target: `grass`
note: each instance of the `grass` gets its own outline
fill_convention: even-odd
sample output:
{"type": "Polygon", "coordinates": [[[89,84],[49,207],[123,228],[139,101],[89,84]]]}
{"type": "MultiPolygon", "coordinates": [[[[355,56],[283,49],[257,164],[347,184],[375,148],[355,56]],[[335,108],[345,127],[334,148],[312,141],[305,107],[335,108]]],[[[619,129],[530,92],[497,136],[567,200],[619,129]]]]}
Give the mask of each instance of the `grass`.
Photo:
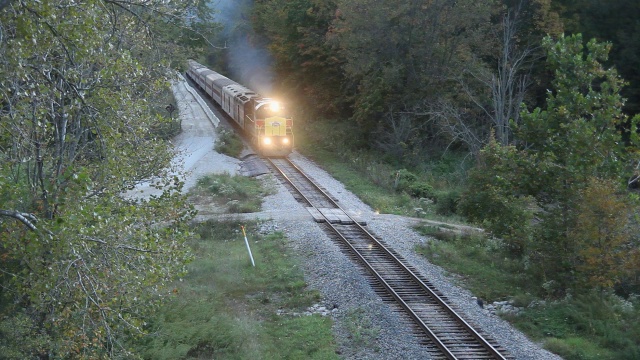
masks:
{"type": "Polygon", "coordinates": [[[547,349],[557,353],[567,360],[590,359],[640,359],[640,303],[637,299],[631,302],[622,299],[612,294],[600,294],[592,293],[573,297],[528,310],[521,316],[511,319],[516,326],[531,336],[544,342],[547,349]]]}
{"type": "Polygon", "coordinates": [[[228,213],[248,213],[260,211],[263,197],[274,192],[275,188],[271,186],[263,186],[266,184],[259,179],[242,176],[233,176],[227,173],[221,174],[213,174],[204,176],[198,180],[195,188],[191,191],[190,195],[192,199],[200,198],[204,197],[221,207],[225,208],[228,213]]]}
{"type": "Polygon", "coordinates": [[[216,142],[214,147],[217,152],[236,158],[239,158],[244,147],[242,140],[238,134],[234,131],[229,130],[219,126],[218,131],[218,138],[216,142]]]}
{"type": "Polygon", "coordinates": [[[438,239],[417,247],[417,252],[422,254],[432,262],[459,276],[462,285],[487,302],[502,300],[513,300],[515,306],[524,307],[520,316],[504,315],[508,320],[530,337],[543,343],[545,348],[568,360],[591,359],[640,359],[640,300],[627,301],[613,294],[603,294],[591,293],[554,301],[540,302],[537,294],[531,294],[527,286],[528,282],[525,269],[526,263],[508,259],[502,252],[500,242],[477,233],[461,233],[429,225],[423,225],[415,229],[424,235],[438,239]],[[538,301],[541,305],[529,306],[534,300],[538,301]]]}
{"type": "MultiPolygon", "coordinates": [[[[352,343],[358,346],[364,346],[370,348],[375,346],[375,341],[379,335],[380,329],[374,326],[366,315],[366,310],[362,308],[357,308],[349,310],[345,317],[347,319],[346,324],[347,329],[352,339],[352,343]]],[[[377,351],[381,350],[376,347],[374,350],[377,351]]]]}
{"type": "MultiPolygon", "coordinates": [[[[461,285],[467,288],[487,303],[500,300],[512,300],[515,306],[524,308],[520,316],[502,315],[531,338],[542,343],[544,347],[568,360],[589,359],[640,359],[640,300],[636,297],[625,300],[613,294],[588,294],[552,301],[543,301],[542,289],[531,288],[531,279],[527,279],[527,259],[514,260],[504,254],[501,242],[478,233],[465,233],[446,226],[422,225],[415,230],[435,239],[415,249],[432,262],[455,274],[461,285]]],[[[384,163],[378,156],[362,152],[336,149],[350,149],[350,123],[320,122],[303,125],[305,132],[296,134],[298,150],[313,159],[365,202],[381,212],[421,217],[451,223],[464,224],[464,220],[452,212],[466,177],[466,166],[462,156],[447,156],[429,161],[412,170],[420,181],[430,185],[436,194],[427,201],[420,201],[398,192],[393,188],[390,174],[398,171],[400,166],[384,163]],[[417,208],[423,209],[419,215],[415,213],[417,208]]]]}
{"type": "Polygon", "coordinates": [[[302,126],[303,130],[296,133],[296,146],[299,151],[315,161],[345,185],[348,190],[359,196],[361,200],[380,213],[384,213],[425,218],[435,220],[459,223],[463,220],[450,210],[457,200],[451,198],[459,195],[461,172],[466,172],[465,168],[459,165],[461,156],[457,155],[448,155],[424,165],[422,169],[412,169],[417,175],[415,185],[425,184],[434,188],[433,201],[423,198],[410,196],[407,192],[397,188],[396,176],[403,166],[384,162],[379,155],[363,151],[341,150],[336,149],[350,149],[353,142],[348,136],[352,124],[348,122],[315,122],[302,126]],[[322,137],[329,133],[331,137],[322,137]]]}
{"type": "Polygon", "coordinates": [[[487,238],[483,233],[473,232],[461,232],[441,227],[437,227],[430,225],[421,225],[415,229],[423,235],[433,237],[440,240],[426,243],[416,248],[417,252],[425,256],[433,263],[444,267],[446,270],[461,276],[461,284],[470,290],[477,296],[485,300],[505,300],[523,292],[526,287],[527,279],[520,270],[521,264],[501,255],[500,244],[498,240],[487,238]]]}
{"type": "MultiPolygon", "coordinates": [[[[362,181],[362,174],[349,163],[343,163],[334,158],[332,161],[327,159],[333,156],[326,152],[321,162],[327,171],[331,173],[334,177],[343,183],[348,190],[358,195],[367,204],[380,213],[388,213],[402,215],[415,216],[415,209],[418,205],[418,201],[405,194],[395,194],[371,181],[362,181]]],[[[386,173],[387,171],[380,166],[376,170],[372,170],[372,173],[386,173]]]]}
{"type": "Polygon", "coordinates": [[[197,228],[200,238],[190,243],[196,258],[190,265],[188,274],[180,281],[175,283],[174,294],[160,310],[158,316],[150,322],[148,329],[152,333],[135,346],[144,359],[337,359],[335,352],[336,347],[331,330],[332,319],[317,315],[307,316],[276,315],[276,310],[284,309],[298,312],[320,300],[317,292],[307,290],[302,274],[294,258],[289,254],[283,234],[277,233],[262,237],[256,231],[257,224],[245,224],[256,266],[251,266],[239,223],[208,221],[197,228]]]}

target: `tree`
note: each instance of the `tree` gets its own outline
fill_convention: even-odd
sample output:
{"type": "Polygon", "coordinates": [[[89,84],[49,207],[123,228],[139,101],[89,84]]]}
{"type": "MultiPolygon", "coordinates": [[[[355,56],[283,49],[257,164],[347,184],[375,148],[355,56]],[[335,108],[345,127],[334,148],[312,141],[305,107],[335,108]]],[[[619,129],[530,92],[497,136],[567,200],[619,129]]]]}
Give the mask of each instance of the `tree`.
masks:
{"type": "Polygon", "coordinates": [[[491,133],[501,145],[509,145],[515,140],[513,132],[520,120],[520,106],[523,101],[534,99],[531,89],[535,84],[534,75],[537,61],[542,57],[540,53],[540,40],[545,32],[557,35],[559,24],[558,15],[550,10],[549,0],[539,0],[533,1],[515,0],[505,2],[505,9],[501,9],[497,26],[491,29],[489,39],[485,40],[491,47],[491,52],[470,53],[470,59],[465,62],[460,73],[455,75],[455,81],[450,85],[458,91],[456,95],[430,103],[426,106],[441,129],[453,139],[464,143],[470,153],[477,154],[483,146],[487,145],[491,133]]]}
{"type": "Polygon", "coordinates": [[[581,287],[604,289],[610,289],[622,281],[632,268],[633,260],[633,252],[638,251],[633,246],[631,223],[633,216],[633,203],[629,202],[623,194],[616,193],[617,184],[592,178],[582,192],[577,204],[577,213],[576,226],[570,231],[569,236],[571,242],[575,243],[578,250],[576,268],[581,275],[581,287]]]}
{"type": "Polygon", "coordinates": [[[531,82],[529,75],[532,64],[532,54],[535,50],[530,44],[517,44],[522,8],[522,1],[513,8],[509,9],[503,17],[501,27],[501,36],[498,55],[496,72],[480,80],[491,89],[491,104],[488,109],[480,103],[478,103],[491,120],[497,139],[503,146],[512,143],[512,131],[511,124],[518,125],[520,105],[524,100],[526,92],[531,82]]]}
{"type": "Polygon", "coordinates": [[[493,27],[491,18],[500,7],[498,1],[482,2],[438,0],[430,2],[408,0],[400,2],[386,1],[338,1],[338,16],[334,18],[330,42],[344,60],[344,70],[348,89],[352,89],[354,114],[352,119],[358,123],[363,133],[362,137],[396,142],[379,142],[369,144],[378,145],[378,150],[393,148],[407,156],[399,160],[411,163],[428,156],[427,147],[432,149],[446,141],[458,145],[461,140],[435,125],[432,119],[442,114],[442,119],[451,120],[457,115],[464,117],[476,115],[460,111],[465,106],[459,106],[457,89],[452,84],[454,80],[473,59],[480,59],[491,54],[492,48],[488,35],[493,27]],[[416,129],[411,133],[405,132],[403,138],[385,136],[390,128],[396,128],[397,120],[402,120],[405,128],[416,129]],[[434,110],[434,104],[443,105],[434,110]]]}
{"type": "Polygon", "coordinates": [[[255,31],[266,35],[269,42],[268,47],[274,60],[274,70],[280,88],[287,98],[323,116],[331,116],[348,114],[348,102],[351,97],[341,92],[344,88],[344,78],[342,70],[343,61],[326,41],[332,34],[331,23],[336,15],[337,3],[333,0],[303,0],[295,1],[274,0],[257,2],[254,8],[255,19],[254,23],[255,31]]]}
{"type": "MultiPolygon", "coordinates": [[[[595,208],[593,204],[585,207],[583,197],[591,184],[613,184],[615,192],[624,189],[634,154],[638,147],[636,125],[640,118],[629,119],[621,112],[624,102],[620,94],[623,82],[614,69],[605,69],[602,64],[606,61],[610,46],[592,40],[584,47],[581,34],[561,38],[557,42],[548,37],[542,42],[547,54],[547,63],[554,72],[553,91],[549,91],[545,109],[522,110],[521,122],[516,131],[520,146],[515,157],[500,157],[501,153],[508,153],[498,145],[485,149],[491,156],[500,158],[499,165],[491,169],[483,168],[489,174],[484,174],[465,197],[463,207],[472,211],[480,206],[478,199],[488,198],[470,192],[480,187],[483,192],[487,182],[494,178],[508,178],[512,180],[497,185],[502,197],[520,198],[527,197],[535,200],[524,207],[532,212],[533,222],[522,216],[520,226],[531,229],[530,241],[524,245],[522,253],[538,272],[542,281],[553,281],[560,285],[560,290],[575,286],[589,276],[580,265],[581,251],[591,243],[602,241],[602,237],[592,236],[577,243],[575,234],[588,235],[579,229],[581,219],[588,217],[587,208],[595,208]],[[630,130],[622,125],[630,123],[630,130]]],[[[506,217],[508,223],[513,215],[506,213],[490,220],[494,227],[506,217]]],[[[510,239],[518,224],[495,235],[510,239]]],[[[607,224],[610,231],[622,231],[623,222],[607,224]]],[[[614,248],[619,238],[608,238],[614,248]]],[[[607,204],[599,204],[600,209],[609,208],[607,204]]],[[[488,203],[481,206],[490,208],[496,205],[488,203]]],[[[482,219],[479,213],[469,213],[482,219]]]]}
{"type": "Polygon", "coordinates": [[[593,0],[555,0],[557,4],[563,6],[562,16],[566,24],[567,32],[584,34],[588,38],[595,38],[601,41],[609,42],[613,45],[608,63],[614,65],[629,84],[622,90],[622,94],[627,100],[624,111],[629,115],[640,113],[640,76],[637,70],[638,63],[640,59],[640,25],[637,20],[640,15],[640,8],[636,0],[599,1],[593,0]]]}
{"type": "Polygon", "coordinates": [[[13,1],[0,10],[0,205],[0,352],[19,358],[99,358],[128,354],[123,342],[129,337],[145,333],[145,317],[168,291],[165,287],[170,280],[183,271],[188,254],[183,244],[190,234],[185,227],[193,212],[179,193],[181,182],[169,175],[170,147],[152,132],[157,125],[170,120],[155,112],[153,103],[167,87],[173,72],[167,67],[168,61],[153,49],[157,41],[150,33],[161,24],[175,24],[186,28],[191,23],[187,15],[196,12],[197,1],[127,0],[43,1],[13,1]],[[167,189],[162,196],[139,202],[123,197],[123,193],[139,182],[158,177],[158,186],[167,189]],[[35,340],[23,343],[23,337],[35,340]]]}

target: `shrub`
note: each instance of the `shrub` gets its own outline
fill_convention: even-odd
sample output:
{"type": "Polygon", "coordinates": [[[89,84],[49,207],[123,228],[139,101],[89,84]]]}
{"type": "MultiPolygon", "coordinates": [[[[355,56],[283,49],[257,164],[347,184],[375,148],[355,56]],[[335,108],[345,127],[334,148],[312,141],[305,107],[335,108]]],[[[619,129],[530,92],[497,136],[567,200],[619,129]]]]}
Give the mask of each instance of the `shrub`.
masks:
{"type": "Polygon", "coordinates": [[[418,176],[411,172],[405,169],[401,169],[392,173],[393,183],[394,189],[398,192],[405,192],[411,196],[417,198],[433,198],[434,194],[434,189],[432,185],[424,181],[418,181],[418,176]]]}
{"type": "Polygon", "coordinates": [[[246,213],[259,211],[261,207],[263,197],[272,193],[273,189],[265,186],[258,179],[235,175],[233,176],[227,173],[217,174],[206,175],[198,179],[196,188],[191,192],[194,194],[205,194],[213,196],[213,201],[217,204],[225,207],[227,212],[236,213],[246,213]]]}
{"type": "Polygon", "coordinates": [[[440,191],[435,193],[435,209],[437,214],[446,216],[458,213],[457,212],[457,207],[460,200],[460,192],[457,190],[449,190],[445,191],[440,191]]]}
{"type": "Polygon", "coordinates": [[[405,169],[401,169],[392,173],[394,188],[398,191],[403,191],[408,189],[410,185],[411,185],[417,181],[417,176],[409,171],[405,169]]]}
{"type": "Polygon", "coordinates": [[[235,132],[226,130],[221,128],[218,133],[218,138],[215,145],[215,150],[218,152],[238,159],[244,147],[242,140],[235,132]]]}
{"type": "Polygon", "coordinates": [[[417,182],[409,185],[408,190],[409,194],[413,197],[420,198],[434,198],[434,188],[429,184],[425,182],[417,182]]]}
{"type": "Polygon", "coordinates": [[[569,238],[573,244],[576,244],[576,270],[579,284],[587,289],[595,287],[607,289],[612,287],[621,281],[628,270],[633,268],[633,259],[632,252],[628,251],[628,244],[632,243],[632,234],[629,230],[630,220],[633,216],[634,206],[623,196],[616,192],[616,182],[590,178],[577,203],[577,224],[569,233],[569,238]]]}

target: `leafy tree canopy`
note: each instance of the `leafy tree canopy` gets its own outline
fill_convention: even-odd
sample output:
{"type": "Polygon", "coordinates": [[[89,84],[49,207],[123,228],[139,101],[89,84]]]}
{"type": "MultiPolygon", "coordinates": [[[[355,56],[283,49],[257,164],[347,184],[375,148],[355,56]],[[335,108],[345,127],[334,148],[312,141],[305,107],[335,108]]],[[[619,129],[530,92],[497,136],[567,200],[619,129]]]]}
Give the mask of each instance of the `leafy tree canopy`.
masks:
{"type": "Polygon", "coordinates": [[[169,175],[171,148],[155,134],[154,129],[170,120],[154,109],[173,76],[168,57],[177,45],[167,45],[165,40],[178,33],[194,37],[202,31],[206,12],[199,1],[136,0],[32,1],[1,2],[0,13],[0,352],[10,358],[103,358],[128,353],[123,343],[128,337],[144,334],[146,316],[167,292],[164,287],[170,279],[181,273],[188,255],[183,244],[189,234],[184,225],[193,213],[180,194],[181,181],[169,175]],[[137,183],[156,177],[165,193],[142,202],[129,199],[122,195],[137,183]]]}
{"type": "MultiPolygon", "coordinates": [[[[610,45],[591,40],[584,47],[582,37],[578,34],[554,40],[548,37],[543,42],[547,55],[547,64],[554,73],[553,90],[548,93],[545,109],[523,110],[520,125],[517,129],[519,146],[502,146],[493,141],[483,152],[483,161],[471,177],[473,186],[463,200],[462,208],[472,219],[485,220],[488,227],[497,235],[505,238],[513,254],[529,259],[542,281],[553,281],[563,289],[580,284],[588,286],[609,286],[620,281],[621,277],[606,283],[601,274],[620,274],[622,268],[627,268],[632,256],[619,263],[620,269],[594,273],[595,264],[604,264],[594,258],[604,254],[591,249],[607,249],[606,253],[620,252],[632,242],[627,225],[631,215],[631,206],[620,193],[624,191],[638,147],[636,125],[640,117],[629,119],[621,112],[624,102],[620,92],[623,82],[614,69],[605,69],[602,64],[607,60],[610,45]],[[621,219],[617,222],[607,216],[597,217],[594,213],[605,213],[614,208],[621,219]],[[608,228],[612,236],[603,236],[588,229],[608,228]],[[585,228],[584,221],[601,221],[599,227],[585,228]],[[606,202],[604,193],[610,194],[612,198],[606,202]]],[[[613,255],[606,265],[615,263],[613,255]]]]}

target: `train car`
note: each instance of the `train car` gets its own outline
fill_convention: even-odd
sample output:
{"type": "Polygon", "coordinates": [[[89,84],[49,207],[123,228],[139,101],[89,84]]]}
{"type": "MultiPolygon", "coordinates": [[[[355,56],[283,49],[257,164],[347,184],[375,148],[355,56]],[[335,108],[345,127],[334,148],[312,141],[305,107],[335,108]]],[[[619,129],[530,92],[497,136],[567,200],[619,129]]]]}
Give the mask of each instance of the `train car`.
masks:
{"type": "Polygon", "coordinates": [[[293,121],[282,104],[270,98],[264,98],[257,93],[192,60],[188,60],[187,76],[193,80],[242,130],[259,153],[264,156],[280,157],[289,155],[293,149],[294,139],[292,128],[293,121]]]}

